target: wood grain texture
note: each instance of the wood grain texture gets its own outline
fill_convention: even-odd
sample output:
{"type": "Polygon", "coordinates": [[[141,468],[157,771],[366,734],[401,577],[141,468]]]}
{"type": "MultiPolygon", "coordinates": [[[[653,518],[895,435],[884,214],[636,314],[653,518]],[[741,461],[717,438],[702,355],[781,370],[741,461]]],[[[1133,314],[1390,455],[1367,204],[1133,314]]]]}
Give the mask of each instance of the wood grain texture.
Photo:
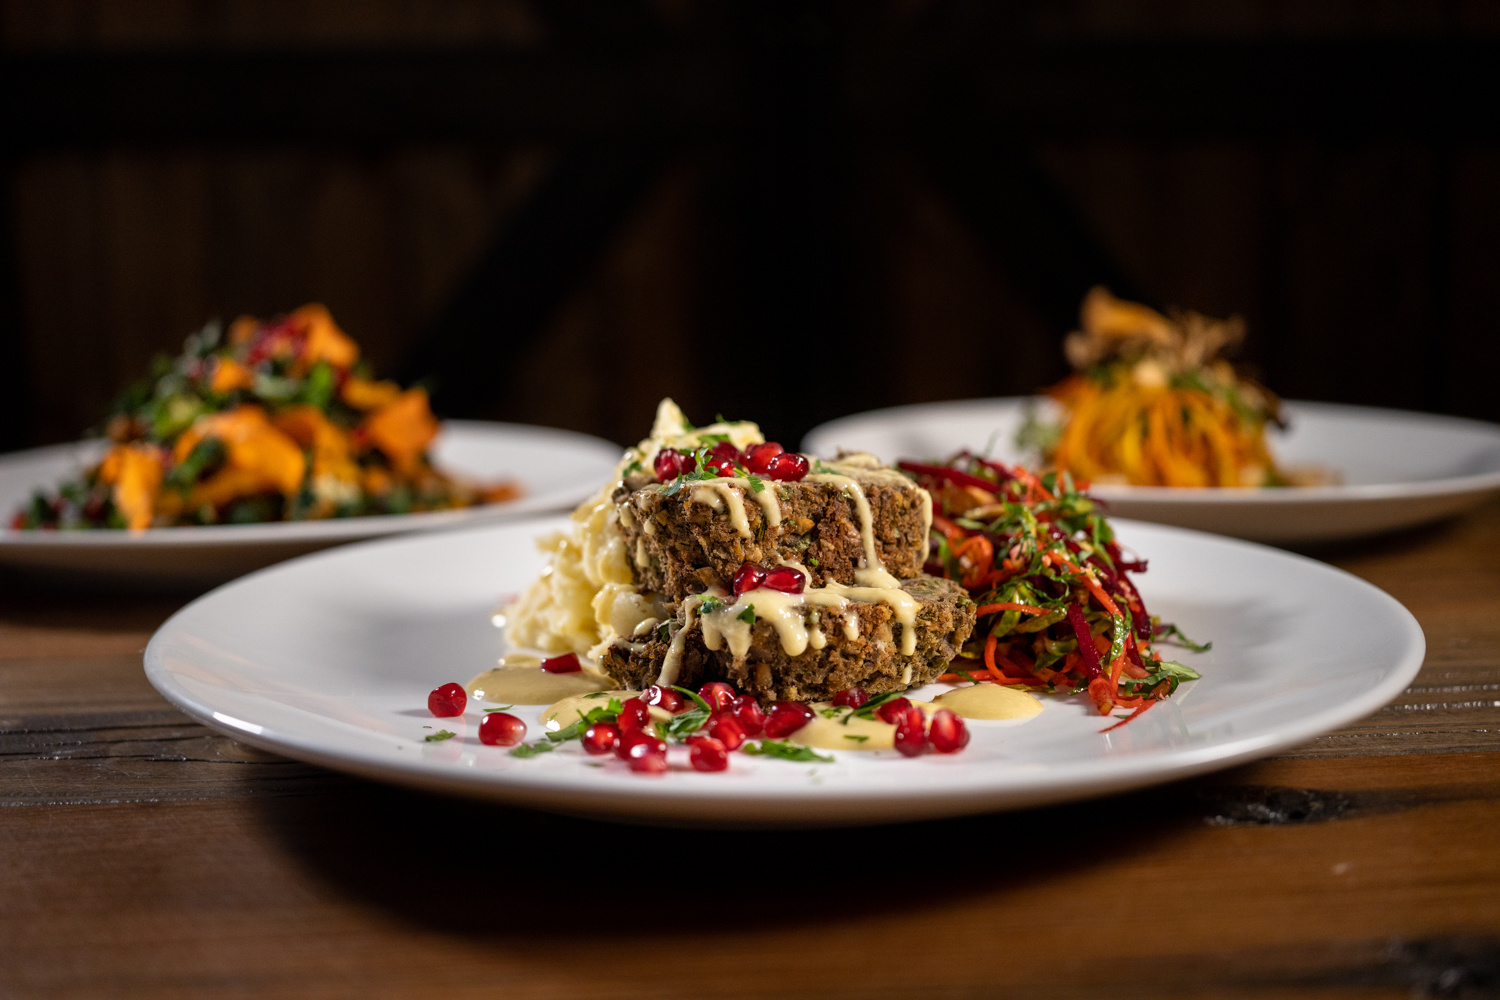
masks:
{"type": "Polygon", "coordinates": [[[607,986],[618,997],[1317,997],[1500,997],[1500,753],[1500,575],[1500,504],[1445,526],[1315,553],[1384,587],[1413,610],[1428,636],[1429,657],[1414,686],[1384,710],[1280,757],[1196,780],[1078,805],[907,826],[788,834],[668,832],[564,818],[387,788],[258,752],[194,725],[166,705],[143,680],[138,650],[177,601],[5,591],[0,622],[0,997],[576,997],[607,986]],[[487,867],[486,851],[510,862],[487,867]]]}

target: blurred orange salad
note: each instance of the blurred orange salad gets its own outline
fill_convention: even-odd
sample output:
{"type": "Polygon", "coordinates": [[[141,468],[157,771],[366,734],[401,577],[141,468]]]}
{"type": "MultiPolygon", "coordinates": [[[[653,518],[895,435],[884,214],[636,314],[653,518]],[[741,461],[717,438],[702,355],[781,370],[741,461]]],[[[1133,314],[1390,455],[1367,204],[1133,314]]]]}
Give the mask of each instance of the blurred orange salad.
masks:
{"type": "Polygon", "coordinates": [[[374,380],[357,344],[338,326],[324,305],[310,304],[267,321],[241,316],[225,330],[217,320],[188,337],[178,358],[159,358],[150,378],[127,389],[104,424],[110,446],[102,461],[76,480],[63,483],[55,493],[38,492],[11,520],[12,529],[117,529],[304,520],[449,509],[515,498],[521,492],[513,482],[480,487],[435,470],[428,451],[439,429],[424,388],[374,380]]]}

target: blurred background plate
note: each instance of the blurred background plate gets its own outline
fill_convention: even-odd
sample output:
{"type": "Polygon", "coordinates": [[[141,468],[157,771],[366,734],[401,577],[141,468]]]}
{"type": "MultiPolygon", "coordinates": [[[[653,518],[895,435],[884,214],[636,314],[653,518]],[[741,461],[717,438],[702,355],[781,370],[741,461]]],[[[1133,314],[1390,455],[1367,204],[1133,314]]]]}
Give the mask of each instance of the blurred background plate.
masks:
{"type": "MultiPolygon", "coordinates": [[[[1321,466],[1336,474],[1340,485],[1267,489],[1177,488],[1098,484],[1090,492],[1109,503],[1111,514],[1274,543],[1332,541],[1417,525],[1470,509],[1500,490],[1500,426],[1459,418],[1336,404],[1286,401],[1287,431],[1268,431],[1274,456],[1284,467],[1321,466]]],[[[828,456],[842,449],[869,451],[887,460],[936,458],[968,447],[1007,462],[1028,460],[1014,443],[1028,407],[1047,407],[1051,401],[1038,398],[1000,398],[896,407],[847,417],[815,427],[802,441],[803,451],[828,456]]]]}
{"type": "MultiPolygon", "coordinates": [[[[457,510],[311,521],[150,529],[136,536],[124,531],[0,531],[0,564],[54,577],[135,586],[154,584],[198,586],[221,582],[284,559],[347,542],[412,531],[435,530],[567,509],[586,497],[610,477],[622,451],[618,446],[588,435],[542,427],[474,421],[446,421],[433,450],[434,463],[446,471],[482,482],[516,480],[524,491],[516,500],[457,510]]],[[[100,458],[103,442],[85,441],[0,456],[0,508],[5,520],[39,488],[51,488],[100,458]]]]}

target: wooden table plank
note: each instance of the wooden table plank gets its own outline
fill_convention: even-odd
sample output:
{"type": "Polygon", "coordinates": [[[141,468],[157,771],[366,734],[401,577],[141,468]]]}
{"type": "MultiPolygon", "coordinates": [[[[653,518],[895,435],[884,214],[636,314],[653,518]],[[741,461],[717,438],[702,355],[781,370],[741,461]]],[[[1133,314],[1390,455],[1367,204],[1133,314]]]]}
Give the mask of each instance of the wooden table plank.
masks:
{"type": "Polygon", "coordinates": [[[1070,988],[1111,986],[1119,996],[1153,996],[1215,987],[1223,995],[1350,984],[1409,992],[1434,954],[1476,981],[1500,956],[1500,856],[1491,845],[1500,814],[1500,755],[1385,757],[1378,778],[1348,761],[1276,761],[1151,793],[1053,809],[893,828],[795,834],[675,832],[593,823],[352,783],[336,795],[6,811],[0,855],[8,932],[0,947],[0,967],[25,972],[18,985],[40,996],[86,996],[105,978],[124,996],[189,996],[218,981],[249,995],[444,995],[577,996],[607,980],[611,996],[661,996],[754,996],[783,981],[785,996],[1061,995],[1060,967],[1070,988]],[[1258,819],[1224,807],[1226,789],[1311,788],[1348,797],[1347,808],[1322,820],[1258,819]],[[995,844],[997,861],[973,865],[943,844],[995,844]],[[914,843],[931,845],[916,861],[891,848],[914,843]],[[551,899],[550,908],[522,915],[520,902],[551,899]]]}

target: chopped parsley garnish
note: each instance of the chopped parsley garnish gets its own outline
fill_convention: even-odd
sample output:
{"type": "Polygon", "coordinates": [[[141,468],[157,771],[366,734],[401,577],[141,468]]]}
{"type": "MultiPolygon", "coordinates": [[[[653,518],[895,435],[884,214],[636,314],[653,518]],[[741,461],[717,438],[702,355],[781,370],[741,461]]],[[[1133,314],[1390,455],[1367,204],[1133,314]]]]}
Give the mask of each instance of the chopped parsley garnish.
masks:
{"type": "Polygon", "coordinates": [[[736,616],[737,620],[753,626],[756,620],[754,605],[750,604],[736,616]]]}
{"type": "Polygon", "coordinates": [[[519,758],[530,758],[542,753],[550,752],[556,749],[552,743],[539,742],[532,744],[522,744],[513,748],[509,752],[511,756],[519,758]]]}
{"type": "Polygon", "coordinates": [[[446,740],[455,737],[457,733],[443,729],[423,737],[425,742],[437,742],[446,740]]]}
{"type": "Polygon", "coordinates": [[[764,489],[764,482],[758,477],[752,474],[747,477],[753,494],[760,494],[764,489]]]}
{"type": "Polygon", "coordinates": [[[704,597],[698,605],[698,612],[700,615],[713,613],[721,609],[725,606],[722,600],[712,595],[709,595],[704,597]]]}
{"type": "Polygon", "coordinates": [[[1156,638],[1161,641],[1186,648],[1193,652],[1198,653],[1206,652],[1212,649],[1212,642],[1200,644],[1190,639],[1174,624],[1155,624],[1156,638]]]}
{"type": "Polygon", "coordinates": [[[789,742],[765,739],[755,743],[745,743],[740,751],[753,756],[767,756],[795,762],[808,762],[833,763],[835,758],[825,755],[819,754],[811,748],[793,744],[789,742]]]}
{"type": "Polygon", "coordinates": [[[663,738],[670,738],[680,742],[703,727],[712,716],[712,710],[708,703],[697,694],[685,688],[673,686],[672,690],[679,692],[692,700],[696,704],[693,708],[674,715],[665,725],[659,726],[659,732],[663,738]]]}
{"type": "Polygon", "coordinates": [[[514,704],[496,708],[488,708],[484,709],[485,713],[503,711],[507,711],[515,707],[514,704]]]}
{"type": "Polygon", "coordinates": [[[869,736],[865,735],[845,735],[844,739],[861,742],[869,741],[869,736]]]}

